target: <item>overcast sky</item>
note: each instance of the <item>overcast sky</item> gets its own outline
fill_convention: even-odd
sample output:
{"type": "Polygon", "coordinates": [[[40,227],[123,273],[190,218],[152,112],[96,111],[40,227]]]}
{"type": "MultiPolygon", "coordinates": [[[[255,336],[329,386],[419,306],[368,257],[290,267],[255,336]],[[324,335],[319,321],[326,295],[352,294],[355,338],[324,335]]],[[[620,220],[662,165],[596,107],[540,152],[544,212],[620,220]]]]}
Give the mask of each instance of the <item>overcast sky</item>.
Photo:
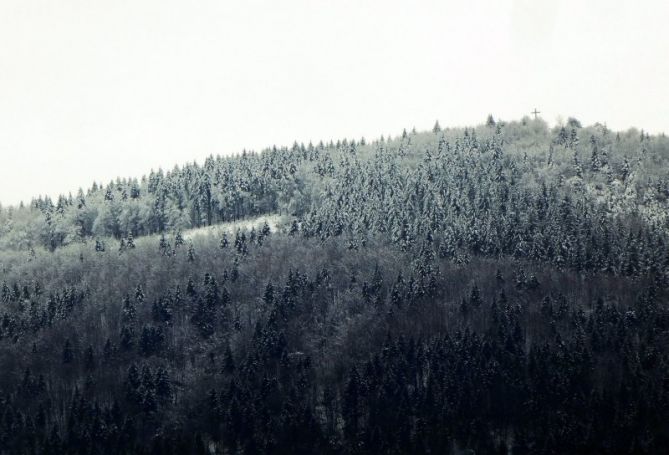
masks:
{"type": "Polygon", "coordinates": [[[140,176],[153,168],[167,168],[203,157],[302,141],[397,134],[404,128],[428,129],[437,118],[443,126],[481,124],[488,113],[507,120],[520,118],[537,106],[549,124],[571,115],[585,123],[606,122],[611,129],[643,128],[652,132],[669,132],[669,1],[616,0],[558,1],[525,0],[459,1],[304,1],[32,0],[0,0],[0,202],[7,205],[39,195],[65,193],[119,176],[140,176]]]}

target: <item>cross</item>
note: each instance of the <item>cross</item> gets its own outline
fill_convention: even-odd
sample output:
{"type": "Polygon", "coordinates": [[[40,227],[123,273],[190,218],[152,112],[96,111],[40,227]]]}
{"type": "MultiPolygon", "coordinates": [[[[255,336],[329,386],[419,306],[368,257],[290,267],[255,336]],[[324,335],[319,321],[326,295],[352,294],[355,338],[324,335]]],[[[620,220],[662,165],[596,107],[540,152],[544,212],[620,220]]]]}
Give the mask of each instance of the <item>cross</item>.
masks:
{"type": "Polygon", "coordinates": [[[533,112],[531,112],[532,115],[533,113],[535,117],[535,121],[537,119],[538,115],[539,114],[542,112],[538,111],[537,111],[536,107],[533,112]]]}

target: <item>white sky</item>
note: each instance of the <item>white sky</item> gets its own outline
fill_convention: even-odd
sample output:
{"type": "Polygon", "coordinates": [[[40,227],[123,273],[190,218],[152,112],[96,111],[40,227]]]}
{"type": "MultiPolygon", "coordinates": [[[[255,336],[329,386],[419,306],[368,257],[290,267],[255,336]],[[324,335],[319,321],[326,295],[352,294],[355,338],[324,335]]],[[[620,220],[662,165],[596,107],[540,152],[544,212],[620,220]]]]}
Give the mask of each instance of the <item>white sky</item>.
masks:
{"type": "Polygon", "coordinates": [[[669,131],[669,1],[616,0],[368,1],[269,0],[265,1],[71,0],[0,0],[0,201],[7,205],[39,195],[65,193],[119,176],[138,176],[160,166],[166,169],[213,154],[226,154],[301,141],[396,134],[404,128],[430,129],[437,118],[443,126],[467,125],[483,122],[488,113],[506,119],[518,119],[537,106],[548,123],[572,115],[588,124],[600,121],[617,130],[635,126],[653,132],[669,131]]]}

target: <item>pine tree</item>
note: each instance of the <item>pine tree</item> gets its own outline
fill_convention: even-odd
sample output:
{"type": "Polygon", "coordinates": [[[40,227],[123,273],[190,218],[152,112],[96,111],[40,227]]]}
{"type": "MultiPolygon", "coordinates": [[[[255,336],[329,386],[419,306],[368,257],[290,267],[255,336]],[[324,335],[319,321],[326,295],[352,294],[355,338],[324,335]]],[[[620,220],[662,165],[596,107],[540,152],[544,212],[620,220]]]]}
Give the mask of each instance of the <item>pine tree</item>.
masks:
{"type": "Polygon", "coordinates": [[[84,365],[87,370],[92,370],[96,368],[95,355],[94,350],[92,345],[89,345],[86,350],[84,354],[84,365]]]}
{"type": "Polygon", "coordinates": [[[293,220],[291,224],[291,227],[289,231],[289,235],[293,236],[297,234],[299,231],[299,226],[296,220],[293,220]]]}
{"type": "Polygon", "coordinates": [[[472,288],[471,290],[470,297],[469,301],[474,308],[479,308],[482,304],[483,303],[481,298],[479,289],[477,285],[475,284],[472,288]]]}
{"type": "Polygon", "coordinates": [[[134,330],[131,326],[123,325],[121,329],[120,336],[120,343],[119,343],[121,351],[127,352],[131,351],[134,345],[134,330]]]}
{"type": "Polygon", "coordinates": [[[138,404],[141,400],[141,396],[139,390],[141,383],[140,373],[137,365],[133,363],[128,370],[127,377],[125,383],[126,398],[132,403],[138,404]]]}
{"type": "Polygon", "coordinates": [[[596,172],[600,170],[602,165],[601,160],[600,162],[599,151],[597,145],[592,146],[592,150],[590,162],[590,167],[591,171],[596,172]]]}
{"type": "Polygon", "coordinates": [[[274,287],[271,282],[267,282],[263,296],[263,301],[266,306],[266,307],[270,308],[274,301],[274,287]]]}
{"type": "Polygon", "coordinates": [[[631,173],[630,166],[630,164],[627,158],[624,158],[624,159],[621,171],[621,177],[623,182],[625,183],[629,177],[631,173]]]}
{"type": "Polygon", "coordinates": [[[159,245],[159,251],[160,251],[162,255],[167,255],[169,254],[171,250],[171,246],[167,240],[164,233],[162,233],[160,238],[159,245]]]}
{"type": "Polygon", "coordinates": [[[573,165],[576,176],[580,177],[581,178],[583,177],[583,173],[580,161],[576,152],[575,152],[573,156],[573,165]]]}
{"type": "Polygon", "coordinates": [[[178,230],[175,237],[175,248],[178,248],[184,244],[185,242],[180,230],[178,230]]]}
{"type": "Polygon", "coordinates": [[[223,363],[222,372],[229,375],[235,372],[235,364],[233,355],[229,344],[228,344],[225,351],[224,356],[223,363]]]}
{"type": "Polygon", "coordinates": [[[67,338],[64,345],[62,353],[62,362],[65,364],[69,364],[73,362],[74,360],[74,350],[71,342],[69,338],[67,338]]]}
{"type": "Polygon", "coordinates": [[[165,368],[161,366],[157,369],[156,376],[155,386],[156,392],[156,396],[162,401],[167,401],[171,399],[172,395],[172,387],[168,372],[165,368]]]}
{"type": "Polygon", "coordinates": [[[135,291],[135,300],[137,304],[137,305],[141,306],[143,303],[145,298],[142,287],[140,284],[138,284],[135,291]]]}
{"type": "Polygon", "coordinates": [[[269,224],[268,224],[266,220],[263,224],[263,226],[261,232],[262,236],[266,237],[270,235],[271,231],[269,224]]]}
{"type": "Polygon", "coordinates": [[[103,348],[103,357],[105,361],[105,362],[109,362],[112,358],[114,356],[115,348],[111,340],[108,337],[103,348]]]}
{"type": "Polygon", "coordinates": [[[141,354],[146,357],[148,357],[161,351],[163,348],[165,337],[163,330],[161,326],[156,327],[151,325],[145,324],[142,328],[139,344],[141,354]]]}
{"type": "Polygon", "coordinates": [[[578,145],[579,141],[579,140],[576,128],[572,128],[570,133],[569,144],[570,144],[570,148],[574,148],[578,145]]]}
{"type": "Polygon", "coordinates": [[[350,373],[344,394],[342,406],[342,412],[345,424],[344,429],[347,438],[352,441],[355,440],[358,434],[360,423],[360,405],[359,403],[361,391],[361,381],[360,376],[356,368],[354,366],[350,373]]]}
{"type": "Polygon", "coordinates": [[[134,302],[130,298],[127,293],[123,300],[122,309],[122,324],[131,324],[135,322],[136,318],[136,310],[134,302]]]}
{"type": "Polygon", "coordinates": [[[135,248],[134,239],[132,232],[130,232],[127,237],[126,244],[126,245],[128,249],[133,249],[135,248]]]}
{"type": "Polygon", "coordinates": [[[95,251],[99,253],[105,251],[105,246],[104,242],[98,239],[96,239],[95,244],[95,251]]]}

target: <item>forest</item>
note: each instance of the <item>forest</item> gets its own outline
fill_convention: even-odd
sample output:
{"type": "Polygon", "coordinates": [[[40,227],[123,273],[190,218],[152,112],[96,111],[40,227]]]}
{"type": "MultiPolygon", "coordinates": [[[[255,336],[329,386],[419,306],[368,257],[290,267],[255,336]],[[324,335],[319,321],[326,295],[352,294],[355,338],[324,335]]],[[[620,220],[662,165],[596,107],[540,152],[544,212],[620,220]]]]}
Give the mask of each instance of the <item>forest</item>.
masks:
{"type": "Polygon", "coordinates": [[[503,122],[490,115],[480,126],[443,129],[437,122],[430,131],[406,130],[394,137],[344,139],[217,156],[137,178],[120,178],[56,198],[40,196],[17,206],[0,206],[0,454],[488,454],[665,453],[669,444],[669,138],[640,130],[612,131],[604,124],[585,126],[573,117],[552,128],[540,118],[503,122]]]}

